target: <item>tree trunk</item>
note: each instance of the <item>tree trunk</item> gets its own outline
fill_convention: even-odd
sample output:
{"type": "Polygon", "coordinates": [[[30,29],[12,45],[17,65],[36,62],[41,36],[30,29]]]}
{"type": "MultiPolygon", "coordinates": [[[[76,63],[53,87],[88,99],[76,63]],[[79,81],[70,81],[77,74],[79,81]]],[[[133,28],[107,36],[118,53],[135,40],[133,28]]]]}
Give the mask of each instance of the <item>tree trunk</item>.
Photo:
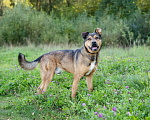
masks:
{"type": "Polygon", "coordinates": [[[40,11],[40,0],[36,0],[36,7],[37,11],[40,11]]]}
{"type": "Polygon", "coordinates": [[[67,7],[70,7],[70,2],[67,0],[67,7]]]}
{"type": "Polygon", "coordinates": [[[51,0],[48,0],[48,13],[49,15],[52,10],[52,5],[51,0]]]}
{"type": "Polygon", "coordinates": [[[4,15],[3,14],[3,0],[1,0],[0,3],[0,16],[4,15]]]}

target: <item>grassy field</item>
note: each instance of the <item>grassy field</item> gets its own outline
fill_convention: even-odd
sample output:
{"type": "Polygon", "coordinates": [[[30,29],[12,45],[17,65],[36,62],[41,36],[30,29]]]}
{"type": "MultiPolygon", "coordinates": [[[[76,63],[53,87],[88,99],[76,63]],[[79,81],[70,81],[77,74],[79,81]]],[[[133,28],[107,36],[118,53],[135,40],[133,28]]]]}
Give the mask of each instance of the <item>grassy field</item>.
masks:
{"type": "Polygon", "coordinates": [[[47,52],[58,49],[67,49],[66,46],[53,47],[55,46],[40,46],[36,47],[31,45],[26,47],[0,47],[0,119],[5,120],[23,120],[27,120],[58,119],[73,120],[71,119],[82,120],[95,120],[99,119],[116,120],[128,120],[132,119],[137,120],[142,119],[149,120],[150,118],[150,53],[150,48],[146,47],[137,47],[125,49],[117,48],[108,48],[110,49],[103,48],[100,53],[99,65],[93,79],[94,91],[90,93],[88,93],[86,82],[84,77],[80,80],[78,88],[76,101],[71,100],[71,86],[73,82],[73,75],[63,71],[60,75],[55,75],[47,90],[46,94],[37,95],[36,90],[40,83],[41,82],[39,70],[39,65],[35,70],[31,71],[26,71],[20,68],[18,64],[17,57],[19,52],[24,53],[26,56],[27,60],[31,61],[35,59],[41,55],[47,52]]]}

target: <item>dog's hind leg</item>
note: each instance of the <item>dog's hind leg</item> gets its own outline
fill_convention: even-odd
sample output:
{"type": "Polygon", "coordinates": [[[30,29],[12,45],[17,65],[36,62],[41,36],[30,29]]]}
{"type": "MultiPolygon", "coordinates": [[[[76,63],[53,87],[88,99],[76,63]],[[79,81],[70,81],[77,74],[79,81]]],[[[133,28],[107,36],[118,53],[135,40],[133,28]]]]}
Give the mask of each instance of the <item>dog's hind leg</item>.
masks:
{"type": "Polygon", "coordinates": [[[51,69],[50,74],[44,82],[43,92],[46,92],[47,88],[51,81],[54,75],[55,71],[56,70],[52,70],[51,69]]]}
{"type": "Polygon", "coordinates": [[[41,76],[42,82],[38,88],[37,87],[37,92],[38,94],[46,92],[47,88],[51,81],[54,75],[55,71],[55,68],[54,70],[50,69],[52,70],[46,70],[42,71],[41,69],[41,76]]]}

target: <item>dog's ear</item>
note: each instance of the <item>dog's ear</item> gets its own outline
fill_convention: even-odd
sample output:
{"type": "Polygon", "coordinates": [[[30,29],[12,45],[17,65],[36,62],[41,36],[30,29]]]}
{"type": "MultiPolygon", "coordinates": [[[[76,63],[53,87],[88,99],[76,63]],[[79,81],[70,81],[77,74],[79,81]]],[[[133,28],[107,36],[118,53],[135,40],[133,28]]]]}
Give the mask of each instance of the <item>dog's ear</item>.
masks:
{"type": "Polygon", "coordinates": [[[96,28],[98,29],[95,29],[95,33],[99,34],[101,37],[102,31],[100,28],[96,28]]]}
{"type": "Polygon", "coordinates": [[[89,32],[82,32],[82,34],[81,34],[84,39],[88,36],[89,32]]]}

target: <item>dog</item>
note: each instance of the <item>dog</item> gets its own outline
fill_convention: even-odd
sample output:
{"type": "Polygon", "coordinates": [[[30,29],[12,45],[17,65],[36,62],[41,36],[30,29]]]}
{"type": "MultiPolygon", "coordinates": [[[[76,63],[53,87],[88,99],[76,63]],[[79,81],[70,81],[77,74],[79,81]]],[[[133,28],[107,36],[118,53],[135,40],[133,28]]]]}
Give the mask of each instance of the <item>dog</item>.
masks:
{"type": "Polygon", "coordinates": [[[89,93],[91,91],[92,93],[93,89],[93,75],[98,65],[99,55],[100,49],[101,51],[102,39],[101,37],[102,31],[100,28],[96,28],[94,33],[84,32],[81,34],[84,40],[84,44],[82,48],[74,50],[62,50],[52,51],[48,53],[44,54],[35,60],[31,62],[28,62],[23,54],[19,53],[18,57],[18,61],[21,67],[25,69],[26,70],[32,70],[36,67],[39,62],[40,64],[40,71],[42,82],[38,88],[37,89],[37,94],[39,94],[45,92],[46,92],[47,88],[51,81],[55,73],[57,74],[61,72],[62,70],[74,74],[74,78],[72,87],[71,92],[72,92],[71,97],[74,98],[76,97],[76,93],[78,86],[79,81],[81,77],[86,76],[86,80],[89,93]]]}

